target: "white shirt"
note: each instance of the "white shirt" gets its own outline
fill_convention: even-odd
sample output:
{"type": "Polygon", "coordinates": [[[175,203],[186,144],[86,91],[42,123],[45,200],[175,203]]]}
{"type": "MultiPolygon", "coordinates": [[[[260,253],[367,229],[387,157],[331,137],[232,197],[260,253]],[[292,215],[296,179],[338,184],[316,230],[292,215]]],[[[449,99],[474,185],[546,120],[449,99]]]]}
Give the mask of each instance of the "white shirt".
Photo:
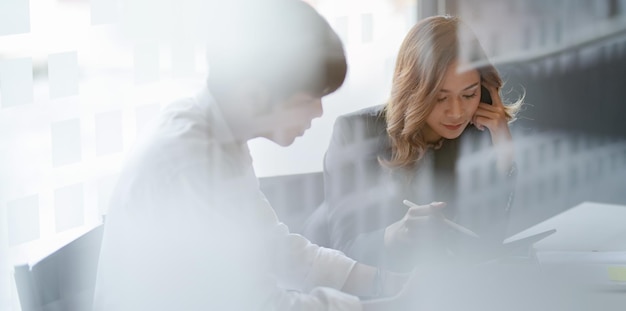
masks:
{"type": "Polygon", "coordinates": [[[358,297],[339,292],[356,262],[337,251],[319,247],[299,235],[290,233],[285,225],[279,222],[273,210],[259,189],[247,144],[235,142],[217,106],[207,90],[197,96],[171,104],[154,124],[152,129],[135,148],[122,173],[106,219],[94,300],[94,310],[362,310],[358,297]]]}

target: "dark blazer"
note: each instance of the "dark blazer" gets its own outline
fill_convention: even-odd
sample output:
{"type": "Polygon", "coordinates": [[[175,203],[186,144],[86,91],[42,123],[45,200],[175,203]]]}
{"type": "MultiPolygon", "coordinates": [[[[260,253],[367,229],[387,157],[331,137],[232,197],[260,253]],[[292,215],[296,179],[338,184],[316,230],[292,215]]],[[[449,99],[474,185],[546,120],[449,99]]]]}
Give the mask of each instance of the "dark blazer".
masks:
{"type": "MultiPolygon", "coordinates": [[[[389,139],[387,133],[383,105],[367,108],[338,117],[335,123],[331,140],[324,159],[324,172],[325,202],[308,220],[303,233],[315,243],[340,250],[353,258],[365,263],[400,270],[411,267],[411,257],[404,254],[386,254],[383,241],[385,227],[403,218],[408,208],[402,202],[407,199],[418,204],[425,204],[435,201],[442,201],[449,203],[444,210],[446,217],[453,219],[457,218],[457,192],[456,167],[460,152],[461,143],[468,140],[477,141],[490,137],[487,131],[481,132],[471,126],[461,135],[461,139],[445,141],[440,149],[434,150],[430,149],[414,169],[390,169],[380,164],[378,159],[388,159],[391,153],[389,139]]],[[[496,203],[501,206],[507,203],[496,203]]]]}

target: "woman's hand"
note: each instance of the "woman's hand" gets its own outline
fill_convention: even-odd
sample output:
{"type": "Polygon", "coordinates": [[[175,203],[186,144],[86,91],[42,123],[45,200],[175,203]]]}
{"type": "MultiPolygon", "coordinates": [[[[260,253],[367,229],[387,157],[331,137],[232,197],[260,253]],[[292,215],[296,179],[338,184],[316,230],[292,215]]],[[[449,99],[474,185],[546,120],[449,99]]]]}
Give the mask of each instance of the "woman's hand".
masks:
{"type": "Polygon", "coordinates": [[[408,209],[404,217],[398,221],[390,225],[385,230],[384,239],[386,250],[393,252],[402,252],[429,253],[442,246],[439,242],[442,234],[447,228],[439,211],[446,205],[442,202],[434,202],[426,205],[415,206],[408,209]]]}
{"type": "Polygon", "coordinates": [[[502,101],[497,88],[488,84],[482,84],[486,88],[481,88],[482,90],[487,89],[492,97],[492,104],[484,103],[480,102],[471,122],[479,129],[483,131],[486,127],[490,133],[493,145],[496,149],[498,160],[498,167],[505,171],[513,164],[513,155],[512,136],[509,128],[507,116],[505,112],[505,107],[502,101]]]}
{"type": "Polygon", "coordinates": [[[486,88],[481,88],[482,90],[487,89],[492,97],[492,104],[485,103],[481,102],[473,117],[472,122],[478,129],[483,130],[486,128],[490,131],[494,145],[497,145],[501,143],[508,143],[511,139],[511,135],[508,124],[508,120],[505,112],[505,108],[498,91],[496,87],[486,84],[482,85],[486,88]]]}

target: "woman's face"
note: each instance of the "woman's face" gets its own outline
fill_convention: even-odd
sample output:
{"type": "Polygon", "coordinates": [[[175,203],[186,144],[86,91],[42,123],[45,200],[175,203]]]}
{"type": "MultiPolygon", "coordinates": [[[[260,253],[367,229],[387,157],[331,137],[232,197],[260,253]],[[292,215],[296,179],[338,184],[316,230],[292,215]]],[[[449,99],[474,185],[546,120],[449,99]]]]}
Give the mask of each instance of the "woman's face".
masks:
{"type": "Polygon", "coordinates": [[[447,69],[445,74],[442,88],[438,92],[435,105],[433,109],[427,118],[424,133],[427,142],[435,142],[442,138],[450,139],[454,139],[460,136],[463,131],[470,122],[479,105],[481,92],[480,75],[477,69],[464,69],[455,60],[447,69]]]}

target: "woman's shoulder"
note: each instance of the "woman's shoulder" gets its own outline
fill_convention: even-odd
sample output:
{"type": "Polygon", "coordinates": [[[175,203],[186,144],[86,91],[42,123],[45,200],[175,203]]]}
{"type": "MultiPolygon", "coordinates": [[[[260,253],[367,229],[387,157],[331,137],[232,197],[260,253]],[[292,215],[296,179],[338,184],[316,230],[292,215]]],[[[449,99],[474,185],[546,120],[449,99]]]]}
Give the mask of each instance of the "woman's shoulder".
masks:
{"type": "Polygon", "coordinates": [[[384,105],[377,105],[364,108],[348,113],[339,116],[336,121],[340,126],[355,129],[359,131],[374,132],[379,133],[381,129],[386,129],[386,122],[384,114],[384,105]]]}
{"type": "Polygon", "coordinates": [[[362,108],[358,110],[341,115],[340,118],[348,119],[371,118],[380,118],[384,122],[384,110],[385,104],[379,104],[381,105],[369,106],[371,107],[362,108]]]}
{"type": "Polygon", "coordinates": [[[334,130],[335,136],[342,137],[344,142],[349,143],[353,143],[367,141],[368,143],[372,143],[378,146],[386,141],[386,121],[384,115],[384,105],[378,105],[360,109],[340,116],[336,119],[334,130]]]}

